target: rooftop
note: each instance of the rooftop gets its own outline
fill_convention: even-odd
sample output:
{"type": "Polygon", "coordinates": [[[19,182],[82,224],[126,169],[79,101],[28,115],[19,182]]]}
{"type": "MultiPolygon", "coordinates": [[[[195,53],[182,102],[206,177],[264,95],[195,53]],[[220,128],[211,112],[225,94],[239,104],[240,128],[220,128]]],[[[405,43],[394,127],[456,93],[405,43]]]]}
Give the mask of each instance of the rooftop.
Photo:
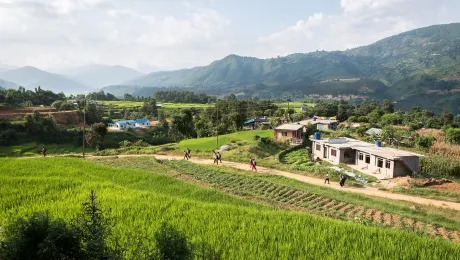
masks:
{"type": "Polygon", "coordinates": [[[300,124],[285,124],[281,125],[275,128],[275,130],[281,130],[292,131],[296,131],[303,128],[304,126],[300,124]]]}
{"type": "Polygon", "coordinates": [[[382,157],[389,159],[397,159],[402,157],[411,156],[422,156],[418,154],[392,148],[386,147],[378,147],[374,144],[369,143],[354,139],[350,138],[332,138],[330,139],[312,140],[331,147],[339,149],[344,148],[348,148],[382,157]]]}
{"type": "Polygon", "coordinates": [[[306,120],[300,121],[300,124],[305,125],[316,124],[320,123],[321,124],[327,124],[334,123],[338,122],[338,120],[322,119],[316,119],[314,122],[313,119],[308,119],[310,120],[306,120]]]}

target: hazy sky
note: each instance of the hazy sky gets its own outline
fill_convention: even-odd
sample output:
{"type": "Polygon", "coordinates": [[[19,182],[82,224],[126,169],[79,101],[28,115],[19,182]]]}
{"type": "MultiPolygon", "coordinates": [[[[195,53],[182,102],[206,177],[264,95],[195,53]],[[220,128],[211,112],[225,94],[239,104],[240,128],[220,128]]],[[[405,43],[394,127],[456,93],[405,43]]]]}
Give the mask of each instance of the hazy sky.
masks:
{"type": "Polygon", "coordinates": [[[442,23],[460,22],[460,0],[259,0],[198,0],[194,1],[166,0],[0,0],[0,63],[15,66],[34,66],[44,69],[58,69],[91,64],[125,65],[145,72],[183,68],[204,65],[233,53],[240,55],[264,58],[293,53],[320,50],[340,50],[371,43],[384,37],[419,27],[442,23]]]}

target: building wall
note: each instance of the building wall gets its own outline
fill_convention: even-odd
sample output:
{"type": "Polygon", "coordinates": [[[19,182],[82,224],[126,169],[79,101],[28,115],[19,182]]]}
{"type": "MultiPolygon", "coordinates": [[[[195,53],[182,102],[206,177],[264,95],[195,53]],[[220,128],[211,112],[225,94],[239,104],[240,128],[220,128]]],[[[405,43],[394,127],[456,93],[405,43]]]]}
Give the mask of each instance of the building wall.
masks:
{"type": "Polygon", "coordinates": [[[359,166],[361,170],[362,169],[366,171],[378,174],[387,178],[393,178],[395,169],[395,161],[380,157],[370,154],[364,152],[356,151],[355,157],[356,159],[355,164],[359,166]],[[383,160],[382,165],[382,167],[378,167],[378,159],[382,159],[383,160]],[[366,163],[366,156],[370,156],[370,160],[369,163],[366,163]],[[363,155],[362,160],[358,159],[360,158],[360,153],[364,154],[363,155]],[[387,168],[387,163],[388,161],[390,165],[390,168],[387,168]]]}
{"type": "Polygon", "coordinates": [[[277,140],[289,140],[293,138],[293,131],[288,131],[276,130],[276,136],[277,140]],[[285,136],[283,136],[282,132],[286,132],[288,134],[285,136]]]}

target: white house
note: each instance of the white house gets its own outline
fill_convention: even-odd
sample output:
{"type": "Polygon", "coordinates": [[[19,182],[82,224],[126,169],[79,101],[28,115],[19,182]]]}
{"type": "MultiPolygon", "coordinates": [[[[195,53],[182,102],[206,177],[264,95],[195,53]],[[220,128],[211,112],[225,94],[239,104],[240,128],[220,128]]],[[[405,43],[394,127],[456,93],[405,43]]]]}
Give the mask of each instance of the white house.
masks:
{"type": "Polygon", "coordinates": [[[311,138],[312,144],[312,155],[314,159],[320,159],[330,162],[334,164],[345,163],[351,167],[358,170],[375,176],[382,179],[391,178],[402,176],[408,176],[415,172],[419,172],[419,159],[420,155],[406,151],[390,148],[380,146],[380,140],[373,144],[349,138],[341,138],[321,139],[315,133],[315,138],[311,138]]]}
{"type": "Polygon", "coordinates": [[[125,120],[112,123],[108,123],[108,127],[111,128],[119,130],[125,130],[130,129],[143,128],[150,127],[150,121],[146,119],[137,119],[135,120],[125,120]]]}
{"type": "Polygon", "coordinates": [[[135,122],[135,126],[137,127],[146,128],[144,127],[149,127],[150,125],[150,121],[146,119],[138,119],[134,120],[135,122]]]}

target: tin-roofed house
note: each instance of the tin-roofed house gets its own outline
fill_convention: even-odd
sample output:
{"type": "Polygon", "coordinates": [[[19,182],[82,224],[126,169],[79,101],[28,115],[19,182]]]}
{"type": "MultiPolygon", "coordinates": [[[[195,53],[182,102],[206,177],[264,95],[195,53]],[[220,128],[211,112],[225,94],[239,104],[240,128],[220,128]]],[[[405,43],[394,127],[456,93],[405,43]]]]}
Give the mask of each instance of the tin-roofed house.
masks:
{"type": "Polygon", "coordinates": [[[143,128],[150,127],[150,121],[146,119],[138,119],[134,120],[135,122],[135,126],[138,127],[143,128]]]}
{"type": "Polygon", "coordinates": [[[315,125],[317,130],[333,130],[337,129],[339,122],[338,120],[324,119],[315,116],[312,118],[313,119],[300,121],[301,124],[306,126],[311,125],[315,125]]]}
{"type": "Polygon", "coordinates": [[[342,138],[320,139],[319,134],[312,138],[312,155],[314,159],[319,159],[328,161],[335,164],[344,163],[357,170],[372,175],[381,179],[391,178],[403,176],[409,176],[415,172],[419,172],[419,159],[420,155],[405,151],[381,146],[380,140],[373,144],[349,138],[342,138]]]}
{"type": "Polygon", "coordinates": [[[274,135],[278,141],[287,141],[292,145],[297,145],[302,144],[304,135],[304,126],[300,124],[284,124],[279,126],[274,129],[274,135]]]}

